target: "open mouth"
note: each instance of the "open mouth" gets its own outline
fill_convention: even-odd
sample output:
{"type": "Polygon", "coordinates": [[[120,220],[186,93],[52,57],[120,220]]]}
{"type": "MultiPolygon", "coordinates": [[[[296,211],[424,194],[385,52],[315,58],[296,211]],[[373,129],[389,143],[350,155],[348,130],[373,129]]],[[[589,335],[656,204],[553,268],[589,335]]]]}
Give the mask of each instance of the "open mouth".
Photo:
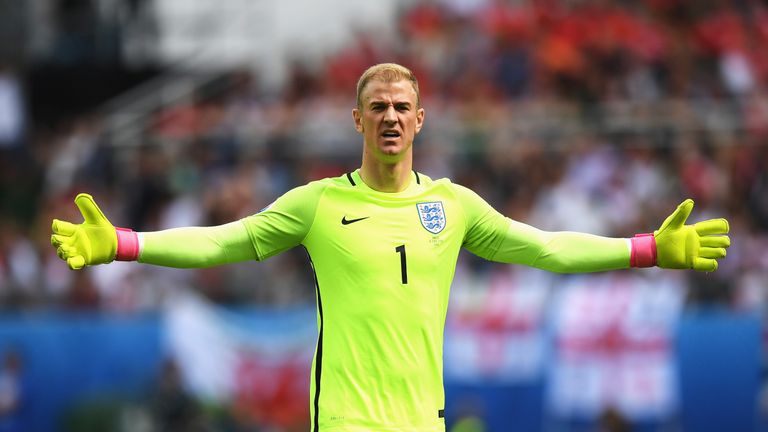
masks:
{"type": "Polygon", "coordinates": [[[394,130],[386,130],[388,131],[384,131],[381,136],[385,138],[397,138],[401,136],[399,132],[394,130]]]}

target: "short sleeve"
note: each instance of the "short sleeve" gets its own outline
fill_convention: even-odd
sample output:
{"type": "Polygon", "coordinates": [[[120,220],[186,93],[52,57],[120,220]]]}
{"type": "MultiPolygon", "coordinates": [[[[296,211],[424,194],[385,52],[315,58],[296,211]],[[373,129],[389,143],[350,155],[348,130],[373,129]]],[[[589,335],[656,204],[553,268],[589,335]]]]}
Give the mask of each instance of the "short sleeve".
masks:
{"type": "Polygon", "coordinates": [[[260,212],[242,219],[245,225],[257,254],[257,260],[262,260],[292,248],[301,244],[312,226],[318,203],[326,185],[322,180],[292,189],[280,197],[260,212]]]}

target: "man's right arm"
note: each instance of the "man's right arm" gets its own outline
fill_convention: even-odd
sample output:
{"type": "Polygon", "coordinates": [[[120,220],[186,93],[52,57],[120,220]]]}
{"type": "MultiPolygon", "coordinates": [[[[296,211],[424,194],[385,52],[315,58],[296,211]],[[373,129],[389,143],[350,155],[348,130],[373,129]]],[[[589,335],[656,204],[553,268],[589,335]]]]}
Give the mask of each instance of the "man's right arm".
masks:
{"type": "Polygon", "coordinates": [[[210,227],[191,227],[177,228],[154,232],[137,233],[137,238],[140,250],[137,261],[142,263],[179,268],[204,268],[224,264],[256,259],[256,253],[244,224],[241,220],[222,225],[210,227]]]}
{"type": "Polygon", "coordinates": [[[74,200],[85,220],[80,225],[58,220],[53,220],[51,241],[58,254],[73,269],[79,269],[85,266],[108,263],[114,260],[131,261],[178,268],[200,268],[248,260],[261,260],[300,244],[310,227],[322,186],[315,183],[291,190],[261,212],[237,221],[213,227],[185,227],[153,232],[136,233],[129,229],[114,227],[104,215],[89,194],[79,194],[74,200]]]}
{"type": "Polygon", "coordinates": [[[252,259],[257,256],[244,223],[240,221],[214,227],[185,227],[153,232],[138,233],[128,229],[114,227],[89,194],[79,194],[74,200],[84,218],[84,223],[78,224],[57,220],[53,221],[51,242],[57,249],[57,255],[67,263],[71,269],[79,269],[87,265],[105,264],[115,260],[130,261],[136,260],[143,263],[180,268],[200,268],[252,259]]]}

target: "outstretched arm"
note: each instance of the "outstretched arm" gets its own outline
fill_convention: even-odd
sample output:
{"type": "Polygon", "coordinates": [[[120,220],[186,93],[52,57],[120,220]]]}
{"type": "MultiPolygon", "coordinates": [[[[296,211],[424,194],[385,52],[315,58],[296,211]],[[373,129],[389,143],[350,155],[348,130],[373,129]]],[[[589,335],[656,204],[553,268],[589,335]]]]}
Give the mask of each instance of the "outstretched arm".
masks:
{"type": "Polygon", "coordinates": [[[256,259],[256,253],[245,225],[242,221],[211,227],[190,227],[143,233],[137,233],[127,229],[114,227],[99,208],[91,196],[87,194],[79,194],[74,200],[84,218],[84,222],[79,224],[53,219],[51,243],[57,248],[57,255],[67,263],[71,269],[79,269],[87,265],[103,264],[118,260],[128,261],[137,260],[143,263],[182,268],[200,268],[252,259],[256,259]]]}
{"type": "Polygon", "coordinates": [[[585,233],[564,231],[558,232],[544,231],[520,222],[509,220],[506,235],[501,239],[496,252],[490,259],[498,262],[522,264],[541,269],[561,273],[573,273],[596,272],[628,268],[630,261],[630,249],[628,239],[604,237],[585,233]]]}
{"type": "Polygon", "coordinates": [[[659,266],[663,268],[684,269],[694,269],[700,271],[713,271],[717,269],[717,260],[726,256],[726,248],[730,245],[728,222],[724,219],[713,219],[689,225],[685,223],[693,208],[693,200],[686,200],[664,221],[659,229],[653,233],[641,234],[630,239],[605,237],[575,232],[548,232],[505,217],[499,213],[475,193],[457,184],[455,190],[465,211],[467,226],[464,245],[470,252],[492,261],[521,264],[556,272],[567,273],[593,272],[635,267],[659,266]]]}
{"type": "Polygon", "coordinates": [[[236,221],[227,224],[209,227],[191,227],[177,228],[154,232],[138,233],[140,247],[139,262],[170,267],[183,268],[202,268],[231,263],[257,259],[256,253],[244,224],[240,221],[236,221]]]}
{"type": "Polygon", "coordinates": [[[631,239],[610,238],[571,232],[546,232],[512,220],[507,236],[500,244],[494,259],[506,262],[517,262],[552,271],[568,273],[601,271],[631,267],[648,267],[655,266],[672,269],[690,269],[709,272],[715,271],[719,265],[717,260],[726,257],[726,249],[730,244],[728,222],[724,219],[712,219],[689,225],[685,223],[693,208],[694,202],[690,198],[679,205],[654,233],[640,234],[631,239]]]}

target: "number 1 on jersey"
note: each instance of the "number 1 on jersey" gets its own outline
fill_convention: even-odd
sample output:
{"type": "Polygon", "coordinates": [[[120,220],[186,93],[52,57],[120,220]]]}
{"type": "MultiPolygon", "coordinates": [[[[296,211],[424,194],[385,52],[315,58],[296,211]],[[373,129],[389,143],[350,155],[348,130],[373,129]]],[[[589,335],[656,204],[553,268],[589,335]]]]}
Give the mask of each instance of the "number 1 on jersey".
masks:
{"type": "Polygon", "coordinates": [[[395,251],[400,254],[401,270],[401,276],[402,284],[407,284],[407,266],[406,257],[405,244],[396,246],[395,251]]]}

